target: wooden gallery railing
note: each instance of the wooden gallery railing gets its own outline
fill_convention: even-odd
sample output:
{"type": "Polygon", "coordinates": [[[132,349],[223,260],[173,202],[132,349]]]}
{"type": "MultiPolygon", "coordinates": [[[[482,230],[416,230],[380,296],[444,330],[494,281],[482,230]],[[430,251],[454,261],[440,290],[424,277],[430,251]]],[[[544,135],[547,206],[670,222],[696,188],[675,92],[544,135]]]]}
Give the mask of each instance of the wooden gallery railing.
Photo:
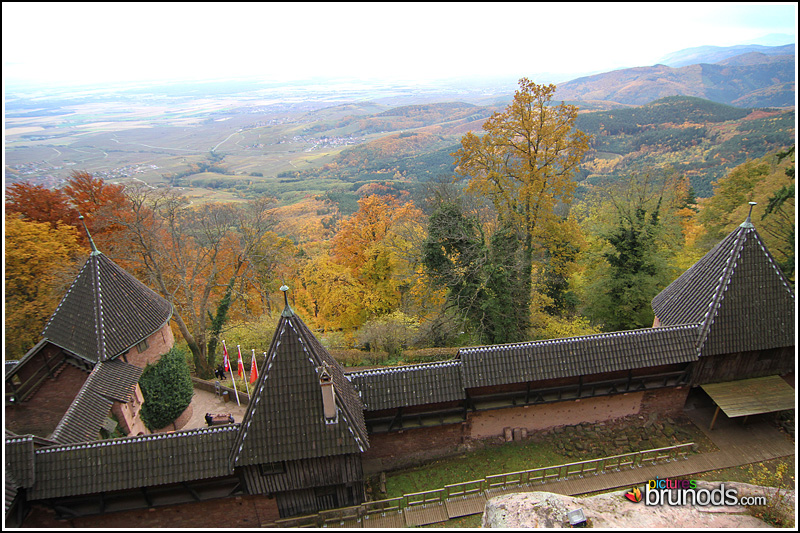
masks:
{"type": "Polygon", "coordinates": [[[619,471],[624,468],[634,468],[686,458],[695,443],[687,443],[678,445],[565,464],[487,476],[482,479],[447,485],[443,488],[408,494],[398,497],[382,500],[365,502],[358,506],[322,511],[312,515],[281,519],[273,524],[279,527],[312,527],[337,526],[346,520],[360,520],[366,516],[379,515],[384,516],[420,506],[434,504],[443,504],[446,500],[475,497],[485,493],[491,496],[493,492],[502,492],[519,487],[529,490],[534,483],[544,484],[554,481],[561,481],[576,477],[581,478],[588,474],[597,475],[611,471],[619,471]]]}

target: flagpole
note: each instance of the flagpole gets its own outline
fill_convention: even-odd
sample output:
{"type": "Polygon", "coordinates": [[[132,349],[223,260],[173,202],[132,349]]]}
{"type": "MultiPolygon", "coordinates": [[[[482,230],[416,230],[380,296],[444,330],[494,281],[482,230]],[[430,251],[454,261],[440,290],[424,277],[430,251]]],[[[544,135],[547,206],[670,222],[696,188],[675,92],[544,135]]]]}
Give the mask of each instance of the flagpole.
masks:
{"type": "MultiPolygon", "coordinates": [[[[231,377],[233,384],[234,389],[237,402],[237,405],[240,406],[240,402],[237,389],[235,383],[233,368],[232,363],[231,365],[231,377]]],[[[237,372],[238,370],[238,360],[237,362],[237,372]]],[[[238,347],[240,345],[237,345],[237,349],[238,347]]],[[[240,350],[239,353],[240,355],[240,350]]]]}
{"type": "Polygon", "coordinates": [[[225,369],[230,372],[231,379],[234,389],[237,402],[237,405],[240,405],[239,401],[238,392],[236,388],[232,364],[230,364],[230,360],[228,354],[225,342],[223,339],[224,363],[227,368],[225,369]]]}
{"type": "MultiPolygon", "coordinates": [[[[248,381],[249,381],[246,370],[243,365],[243,379],[245,383],[246,387],[246,392],[249,399],[250,396],[249,388],[248,381]]],[[[252,366],[252,361],[251,364],[252,366]]]]}

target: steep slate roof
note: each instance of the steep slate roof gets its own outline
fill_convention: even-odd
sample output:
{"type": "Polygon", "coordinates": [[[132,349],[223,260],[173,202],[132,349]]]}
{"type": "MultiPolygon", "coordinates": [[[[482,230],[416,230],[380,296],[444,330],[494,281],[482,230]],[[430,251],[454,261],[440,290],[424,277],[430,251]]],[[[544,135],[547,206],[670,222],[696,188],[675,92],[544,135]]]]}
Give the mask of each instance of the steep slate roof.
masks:
{"type": "Polygon", "coordinates": [[[669,325],[693,322],[700,324],[697,343],[703,355],[708,355],[774,348],[794,345],[794,293],[763,243],[749,218],[652,300],[652,308],[661,325],[669,325]]]}
{"type": "Polygon", "coordinates": [[[11,476],[17,488],[29,488],[34,484],[35,478],[34,443],[35,436],[31,435],[6,435],[5,440],[5,468],[6,476],[11,476]]]}
{"type": "Polygon", "coordinates": [[[7,519],[9,516],[9,512],[15,500],[20,487],[12,475],[6,470],[4,478],[5,506],[5,515],[7,519]]]}
{"type": "Polygon", "coordinates": [[[690,324],[679,326],[643,329],[522,343],[464,348],[460,349],[457,355],[463,362],[464,387],[469,388],[568,377],[686,362],[696,361],[698,356],[694,341],[697,335],[697,325],[690,324]]]}
{"type": "Polygon", "coordinates": [[[142,373],[143,369],[119,360],[100,362],[95,366],[86,381],[52,434],[51,439],[59,443],[69,443],[86,442],[96,440],[103,422],[108,416],[114,401],[125,403],[129,400],[142,373]]]}
{"type": "Polygon", "coordinates": [[[101,253],[96,251],[91,254],[46,326],[42,334],[48,341],[93,363],[117,357],[158,330],[168,321],[172,314],[172,305],[101,253]]]}
{"type": "Polygon", "coordinates": [[[355,387],[364,403],[366,410],[371,411],[424,404],[461,400],[465,398],[462,374],[462,361],[450,361],[365,370],[346,373],[345,375],[355,387]]]}
{"type": "Polygon", "coordinates": [[[227,476],[233,472],[228,465],[227,457],[238,430],[238,424],[227,425],[162,434],[121,438],[89,443],[60,445],[35,449],[35,483],[28,491],[29,499],[43,499],[105,492],[227,476]]]}
{"type": "Polygon", "coordinates": [[[287,306],[280,319],[265,361],[260,369],[240,431],[230,457],[233,466],[242,466],[262,463],[365,452],[369,445],[363,414],[363,405],[351,383],[346,379],[340,366],[315,337],[299,317],[287,306]],[[336,424],[327,423],[324,417],[322,395],[317,369],[325,363],[329,368],[335,392],[338,415],[336,424]]]}

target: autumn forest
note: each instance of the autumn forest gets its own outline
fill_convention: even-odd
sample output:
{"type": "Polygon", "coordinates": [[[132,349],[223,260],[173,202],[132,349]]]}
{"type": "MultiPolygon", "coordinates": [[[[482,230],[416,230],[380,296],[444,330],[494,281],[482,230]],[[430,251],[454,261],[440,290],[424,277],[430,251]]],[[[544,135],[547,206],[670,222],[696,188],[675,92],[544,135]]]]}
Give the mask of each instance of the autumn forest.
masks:
{"type": "MultiPolygon", "coordinates": [[[[305,180],[361,179],[391,155],[396,180],[368,180],[346,195],[333,188],[286,202],[272,191],[251,189],[235,201],[194,202],[177,187],[111,183],[87,169],[72,171],[65,187],[54,188],[17,181],[6,188],[6,359],[19,359],[38,342],[42,329],[90,252],[90,243],[172,303],[175,338],[190,354],[196,375],[208,378],[221,359],[221,341],[260,353],[266,350],[285,301],[279,287],[287,285],[289,304],[345,366],[409,363],[449,358],[458,346],[507,343],[649,327],[654,323],[650,300],[733,229],[749,215],[782,271],[794,285],[795,242],[794,145],[777,139],[766,154],[746,144],[787,126],[781,113],[738,109],[696,99],[669,98],[641,107],[583,113],[574,104],[554,102],[555,87],[522,79],[511,102],[491,115],[474,106],[406,107],[391,120],[405,120],[408,131],[345,150],[329,165],[281,175],[286,187],[305,180]],[[466,129],[455,147],[425,129],[425,118],[437,113],[478,126],[466,129]],[[411,187],[395,186],[421,167],[435,169],[411,187]],[[710,154],[701,164],[674,155],[680,150],[710,154]],[[729,121],[751,119],[734,133],[729,121]],[[670,129],[646,126],[670,122],[670,129]],[[418,157],[423,145],[427,159],[418,157]]],[[[207,161],[174,180],[205,172],[225,173],[225,159],[212,151],[207,161]]],[[[360,117],[360,128],[382,131],[387,116],[360,117]]]]}

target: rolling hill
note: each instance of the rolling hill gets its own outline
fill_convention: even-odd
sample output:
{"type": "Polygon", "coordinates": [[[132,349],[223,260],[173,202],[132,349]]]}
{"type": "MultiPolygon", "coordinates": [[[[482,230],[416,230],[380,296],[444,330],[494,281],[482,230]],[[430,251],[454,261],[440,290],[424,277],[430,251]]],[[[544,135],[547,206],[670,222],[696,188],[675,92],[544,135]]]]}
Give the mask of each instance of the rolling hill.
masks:
{"type": "Polygon", "coordinates": [[[585,163],[582,177],[589,182],[611,180],[626,173],[647,172],[670,168],[689,177],[698,197],[709,197],[712,193],[712,183],[739,164],[793,144],[795,135],[795,110],[739,108],[694,97],[674,96],[664,98],[640,107],[578,114],[577,127],[583,131],[594,136],[593,143],[595,158],[585,163]]]}
{"type": "Polygon", "coordinates": [[[559,85],[556,99],[568,101],[596,101],[611,102],[621,105],[643,105],[663,97],[679,95],[698,97],[725,104],[752,107],[784,107],[793,106],[795,102],[795,54],[770,55],[752,51],[745,54],[725,58],[722,63],[702,63],[674,68],[663,64],[625,69],[579,78],[559,85]]]}
{"type": "Polygon", "coordinates": [[[780,55],[795,55],[795,44],[789,44],[778,46],[769,46],[751,44],[724,47],[716,46],[704,46],[685,49],[669,54],[657,62],[674,68],[703,63],[721,63],[733,57],[755,53],[771,56],[780,55]]]}

